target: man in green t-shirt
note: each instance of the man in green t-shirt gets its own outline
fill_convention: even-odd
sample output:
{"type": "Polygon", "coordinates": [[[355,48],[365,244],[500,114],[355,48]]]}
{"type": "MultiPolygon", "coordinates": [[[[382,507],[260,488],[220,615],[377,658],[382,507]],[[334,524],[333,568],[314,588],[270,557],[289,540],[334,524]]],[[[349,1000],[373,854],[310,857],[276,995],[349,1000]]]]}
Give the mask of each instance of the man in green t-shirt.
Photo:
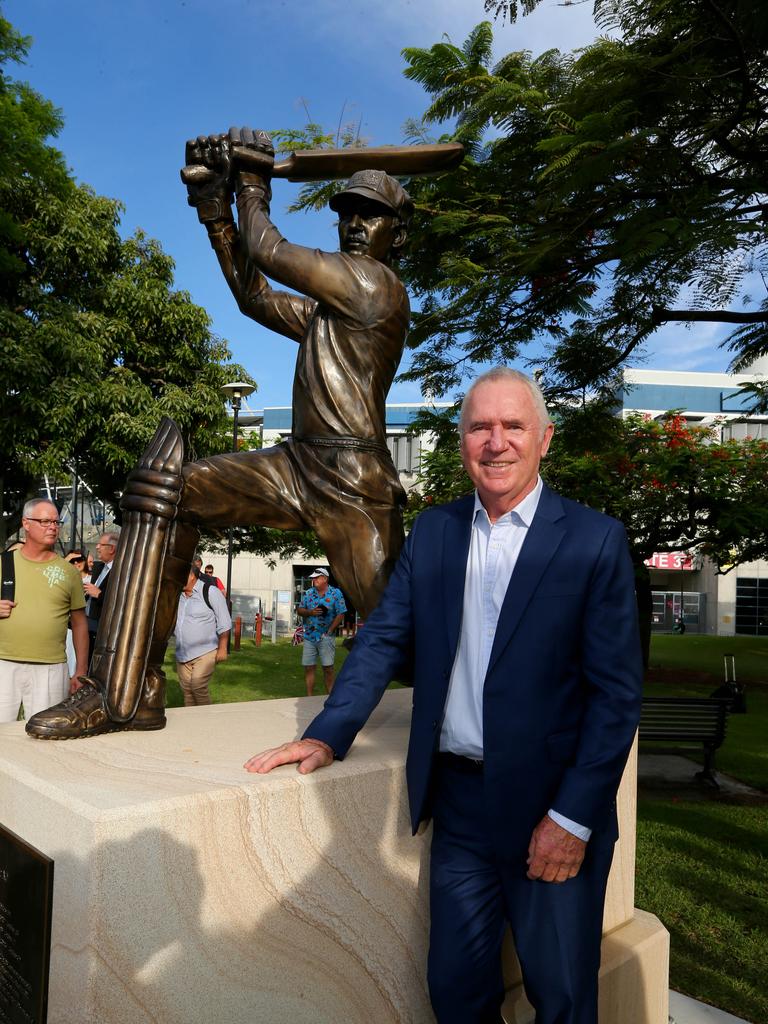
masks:
{"type": "Polygon", "coordinates": [[[0,600],[0,723],[16,721],[22,703],[27,718],[39,711],[58,703],[80,687],[78,676],[87,674],[88,634],[84,609],[85,599],[80,572],[54,552],[60,524],[57,507],[45,499],[33,499],[24,505],[22,521],[26,536],[25,544],[14,553],[15,598],[0,600]],[[69,679],[65,648],[67,624],[71,624],[76,660],[75,674],[69,679]]]}

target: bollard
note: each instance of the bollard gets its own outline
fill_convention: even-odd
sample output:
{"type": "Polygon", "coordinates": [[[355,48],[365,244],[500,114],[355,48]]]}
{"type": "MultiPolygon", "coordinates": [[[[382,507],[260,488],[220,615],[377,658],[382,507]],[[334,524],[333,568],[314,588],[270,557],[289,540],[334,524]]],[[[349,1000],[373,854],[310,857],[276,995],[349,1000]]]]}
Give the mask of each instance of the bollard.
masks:
{"type": "Polygon", "coordinates": [[[263,617],[261,613],[258,613],[255,618],[255,627],[254,642],[256,646],[260,646],[262,641],[262,621],[263,617]]]}
{"type": "Polygon", "coordinates": [[[238,615],[235,620],[234,629],[234,650],[239,652],[240,648],[242,625],[242,617],[238,615]]]}

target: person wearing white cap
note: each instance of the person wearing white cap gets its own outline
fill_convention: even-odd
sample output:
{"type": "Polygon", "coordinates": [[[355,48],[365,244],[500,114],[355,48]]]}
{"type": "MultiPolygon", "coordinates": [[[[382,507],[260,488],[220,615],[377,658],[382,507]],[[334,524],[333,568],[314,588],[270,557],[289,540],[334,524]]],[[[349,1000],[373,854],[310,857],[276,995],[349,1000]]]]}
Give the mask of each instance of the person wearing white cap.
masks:
{"type": "Polygon", "coordinates": [[[313,584],[303,595],[296,612],[304,621],[305,636],[302,651],[302,661],[308,697],[313,695],[316,675],[316,663],[319,658],[323,671],[325,692],[330,693],[333,686],[335,651],[335,632],[342,621],[347,608],[342,593],[338,588],[329,585],[329,570],[324,567],[317,567],[310,575],[313,584]]]}

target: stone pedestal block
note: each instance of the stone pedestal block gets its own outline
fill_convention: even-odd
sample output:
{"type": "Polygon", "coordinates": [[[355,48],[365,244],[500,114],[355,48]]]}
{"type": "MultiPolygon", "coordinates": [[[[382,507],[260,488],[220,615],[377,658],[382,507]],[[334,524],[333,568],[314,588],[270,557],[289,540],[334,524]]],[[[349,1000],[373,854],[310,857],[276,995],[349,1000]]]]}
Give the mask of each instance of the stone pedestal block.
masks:
{"type": "MultiPolygon", "coordinates": [[[[411,838],[404,785],[404,760],[412,694],[404,690],[388,693],[346,760],[313,775],[300,777],[291,765],[266,776],[247,775],[240,766],[252,753],[300,734],[322,705],[322,697],[169,710],[167,729],[154,733],[118,733],[81,741],[45,742],[28,739],[20,722],[0,727],[0,822],[55,860],[49,1024],[253,1024],[254,1020],[278,1024],[426,1024],[432,1020],[425,983],[427,933],[428,833],[411,838]]],[[[634,850],[634,769],[630,765],[621,795],[622,832],[609,888],[602,996],[604,1024],[666,1024],[665,937],[657,921],[632,909],[634,850]]],[[[511,966],[507,1020],[527,1020],[511,966]]]]}

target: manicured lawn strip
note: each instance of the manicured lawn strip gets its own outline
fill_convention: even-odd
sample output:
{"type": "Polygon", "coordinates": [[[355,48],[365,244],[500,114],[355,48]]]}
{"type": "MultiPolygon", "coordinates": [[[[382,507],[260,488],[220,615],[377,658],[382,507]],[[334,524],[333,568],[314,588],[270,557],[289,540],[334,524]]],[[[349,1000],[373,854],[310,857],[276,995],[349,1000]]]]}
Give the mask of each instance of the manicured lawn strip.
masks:
{"type": "MultiPolygon", "coordinates": [[[[251,640],[243,640],[240,652],[232,650],[229,659],[217,666],[209,687],[213,703],[224,703],[304,696],[306,694],[301,663],[301,647],[293,647],[286,638],[273,645],[266,640],[257,648],[251,640]]],[[[178,682],[172,644],[164,661],[167,678],[167,707],[183,707],[183,698],[178,682]]],[[[335,666],[338,673],[348,653],[339,640],[337,646],[335,666]]],[[[317,667],[316,695],[322,694],[322,671],[317,667]]]]}
{"type": "Polygon", "coordinates": [[[659,667],[670,669],[678,668],[690,671],[705,672],[723,681],[723,655],[730,653],[735,654],[737,679],[745,681],[750,680],[768,684],[768,638],[737,636],[731,637],[701,636],[689,634],[682,636],[671,634],[654,634],[651,639],[650,668],[659,667]]]}
{"type": "Polygon", "coordinates": [[[671,933],[670,984],[676,989],[757,1024],[768,1021],[768,993],[765,980],[768,955],[768,835],[765,805],[750,807],[710,801],[690,802],[642,798],[638,807],[636,905],[657,915],[671,933]]]}

